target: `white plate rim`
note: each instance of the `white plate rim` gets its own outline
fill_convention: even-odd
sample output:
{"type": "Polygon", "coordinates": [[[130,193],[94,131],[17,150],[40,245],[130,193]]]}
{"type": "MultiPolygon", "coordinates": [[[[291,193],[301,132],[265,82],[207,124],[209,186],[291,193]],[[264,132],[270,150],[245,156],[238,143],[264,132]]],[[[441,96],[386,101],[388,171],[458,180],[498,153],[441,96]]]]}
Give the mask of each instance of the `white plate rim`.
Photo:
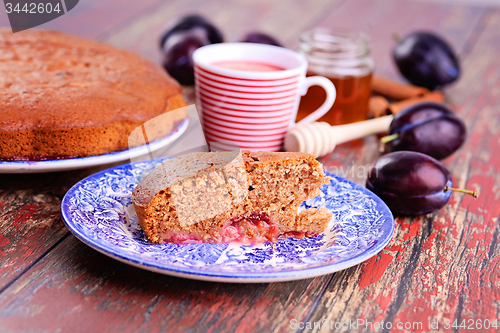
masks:
{"type": "Polygon", "coordinates": [[[185,118],[177,127],[175,130],[165,137],[145,145],[121,151],[101,155],[67,159],[46,160],[36,161],[0,161],[0,174],[13,173],[21,174],[26,173],[38,173],[64,171],[87,168],[102,165],[125,161],[145,155],[163,148],[177,140],[186,130],[189,124],[189,119],[185,118]]]}

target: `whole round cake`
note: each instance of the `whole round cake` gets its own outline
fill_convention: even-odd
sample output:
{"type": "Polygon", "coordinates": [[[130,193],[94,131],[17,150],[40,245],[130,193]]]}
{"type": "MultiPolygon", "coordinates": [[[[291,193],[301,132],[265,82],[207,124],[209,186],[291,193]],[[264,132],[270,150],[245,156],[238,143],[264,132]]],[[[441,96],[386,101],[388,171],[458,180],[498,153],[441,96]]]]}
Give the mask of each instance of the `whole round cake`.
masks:
{"type": "Polygon", "coordinates": [[[129,137],[133,130],[152,118],[159,117],[148,128],[146,142],[156,140],[172,132],[187,115],[179,84],[158,65],[137,55],[97,42],[50,31],[27,31],[15,34],[8,30],[0,29],[0,160],[40,160],[98,155],[121,150],[144,143],[144,139],[129,142],[129,137]]]}

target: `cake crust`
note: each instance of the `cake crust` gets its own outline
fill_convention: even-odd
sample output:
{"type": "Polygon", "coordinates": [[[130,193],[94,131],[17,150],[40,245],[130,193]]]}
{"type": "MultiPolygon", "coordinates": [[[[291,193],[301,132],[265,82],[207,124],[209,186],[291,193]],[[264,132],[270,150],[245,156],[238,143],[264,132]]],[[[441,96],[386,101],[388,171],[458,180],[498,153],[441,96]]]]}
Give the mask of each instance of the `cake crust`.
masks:
{"type": "MultiPolygon", "coordinates": [[[[97,42],[70,36],[57,32],[32,30],[14,34],[6,29],[0,29],[0,123],[0,159],[38,159],[58,157],[76,157],[102,154],[129,148],[128,135],[145,121],[166,113],[170,116],[165,119],[163,136],[171,132],[174,127],[187,116],[179,84],[165,73],[158,65],[137,55],[97,42]]],[[[151,142],[161,136],[149,138],[151,142]]]]}

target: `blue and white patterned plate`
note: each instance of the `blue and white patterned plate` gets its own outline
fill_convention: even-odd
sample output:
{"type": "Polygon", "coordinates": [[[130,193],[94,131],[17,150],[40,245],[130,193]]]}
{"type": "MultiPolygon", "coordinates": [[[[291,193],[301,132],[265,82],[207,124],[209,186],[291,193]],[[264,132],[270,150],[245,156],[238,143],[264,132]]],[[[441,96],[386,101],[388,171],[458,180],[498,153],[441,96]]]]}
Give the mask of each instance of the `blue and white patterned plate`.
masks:
{"type": "Polygon", "coordinates": [[[267,243],[258,245],[218,244],[150,244],[144,237],[131,201],[131,194],[136,182],[145,172],[160,164],[159,160],[122,165],[99,172],[79,182],[68,191],[62,202],[61,209],[63,218],[70,231],[85,244],[113,258],[144,269],[169,275],[206,281],[255,283],[285,281],[309,278],[334,272],[359,264],[381,251],[391,239],[394,229],[394,219],[388,207],[375,195],[363,187],[333,174],[330,183],[322,186],[320,195],[303,203],[301,207],[325,207],[334,214],[326,232],[315,237],[299,239],[281,239],[276,243],[267,243]]]}
{"type": "Polygon", "coordinates": [[[83,157],[79,158],[33,161],[0,161],[0,174],[7,173],[34,173],[53,172],[87,168],[95,166],[127,161],[159,150],[166,147],[180,137],[186,130],[190,120],[187,118],[177,126],[177,129],[165,137],[148,144],[126,150],[95,156],[83,157]]]}

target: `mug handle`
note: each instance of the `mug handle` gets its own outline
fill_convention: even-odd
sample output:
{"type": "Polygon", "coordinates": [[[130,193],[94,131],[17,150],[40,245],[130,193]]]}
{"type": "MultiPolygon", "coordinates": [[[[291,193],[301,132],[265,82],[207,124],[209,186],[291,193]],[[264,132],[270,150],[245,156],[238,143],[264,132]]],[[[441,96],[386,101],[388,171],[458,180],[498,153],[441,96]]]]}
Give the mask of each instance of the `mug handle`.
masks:
{"type": "Polygon", "coordinates": [[[306,77],[304,82],[301,88],[301,96],[305,95],[309,87],[316,85],[321,86],[326,92],[326,99],[322,105],[316,110],[300,121],[295,124],[304,124],[316,121],[318,119],[327,113],[333,105],[336,98],[336,90],[334,84],[328,79],[324,77],[318,76],[314,76],[310,77],[306,77]]]}

